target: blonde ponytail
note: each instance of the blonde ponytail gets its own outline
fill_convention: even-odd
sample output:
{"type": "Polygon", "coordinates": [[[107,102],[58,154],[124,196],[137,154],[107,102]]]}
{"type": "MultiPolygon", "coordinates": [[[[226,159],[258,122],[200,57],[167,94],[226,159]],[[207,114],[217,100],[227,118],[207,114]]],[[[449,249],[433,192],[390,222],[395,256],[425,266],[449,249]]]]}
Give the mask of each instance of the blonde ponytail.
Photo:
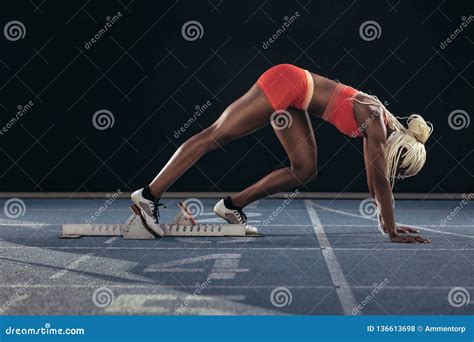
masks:
{"type": "Polygon", "coordinates": [[[413,114],[408,118],[407,123],[408,127],[407,129],[407,133],[413,136],[415,139],[424,144],[427,141],[433,130],[433,127],[431,123],[425,121],[421,116],[417,114],[413,114]]]}

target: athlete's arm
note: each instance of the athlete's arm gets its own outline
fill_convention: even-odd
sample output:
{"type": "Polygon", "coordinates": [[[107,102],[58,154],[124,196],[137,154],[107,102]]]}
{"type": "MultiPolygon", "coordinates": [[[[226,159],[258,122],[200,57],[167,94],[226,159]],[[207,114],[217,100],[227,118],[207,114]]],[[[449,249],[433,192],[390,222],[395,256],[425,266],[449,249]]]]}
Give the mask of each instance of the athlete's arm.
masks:
{"type": "Polygon", "coordinates": [[[430,241],[419,236],[403,236],[398,234],[394,214],[392,198],[393,198],[391,186],[387,176],[385,153],[385,146],[387,142],[385,125],[381,115],[372,117],[372,121],[366,127],[367,142],[364,151],[366,170],[371,185],[373,194],[377,201],[384,226],[384,228],[389,235],[391,241],[396,242],[421,243],[430,241]]]}
{"type": "Polygon", "coordinates": [[[366,136],[365,138],[364,136],[363,141],[364,162],[366,172],[367,182],[368,188],[372,198],[375,200],[375,194],[373,186],[372,179],[370,172],[368,157],[368,150],[367,152],[368,146],[368,142],[366,136]]]}

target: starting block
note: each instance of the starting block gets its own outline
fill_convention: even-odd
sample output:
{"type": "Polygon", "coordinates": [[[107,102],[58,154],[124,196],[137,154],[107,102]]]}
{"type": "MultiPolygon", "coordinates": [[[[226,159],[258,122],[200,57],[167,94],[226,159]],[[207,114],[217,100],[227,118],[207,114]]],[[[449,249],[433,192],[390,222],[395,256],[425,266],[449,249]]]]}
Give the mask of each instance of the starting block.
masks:
{"type": "MultiPolygon", "coordinates": [[[[180,211],[171,223],[158,224],[164,232],[164,237],[243,237],[247,236],[251,237],[264,236],[262,233],[246,233],[246,225],[242,224],[225,224],[213,223],[197,224],[193,217],[182,202],[178,203],[180,211]]],[[[124,224],[64,224],[60,238],[79,238],[83,236],[121,236],[125,239],[153,239],[161,237],[147,226],[141,215],[140,209],[135,205],[130,207],[132,214],[124,224]]]]}

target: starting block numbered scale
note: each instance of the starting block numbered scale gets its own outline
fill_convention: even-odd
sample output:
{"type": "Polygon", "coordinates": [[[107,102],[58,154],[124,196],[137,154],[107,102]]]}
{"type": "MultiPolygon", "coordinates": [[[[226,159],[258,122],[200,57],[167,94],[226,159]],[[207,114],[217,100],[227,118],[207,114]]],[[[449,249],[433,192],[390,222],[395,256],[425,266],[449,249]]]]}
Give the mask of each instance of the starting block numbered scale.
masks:
{"type": "MultiPolygon", "coordinates": [[[[176,215],[172,223],[159,224],[160,228],[164,231],[164,237],[243,237],[247,236],[252,237],[265,236],[260,233],[252,233],[250,234],[246,232],[246,225],[242,224],[223,224],[215,223],[197,224],[191,214],[181,201],[178,205],[181,211],[176,215]]],[[[125,239],[153,239],[161,237],[147,226],[141,215],[140,209],[135,205],[131,206],[132,214],[124,224],[64,224],[61,238],[79,238],[83,236],[121,236],[125,239]]]]}

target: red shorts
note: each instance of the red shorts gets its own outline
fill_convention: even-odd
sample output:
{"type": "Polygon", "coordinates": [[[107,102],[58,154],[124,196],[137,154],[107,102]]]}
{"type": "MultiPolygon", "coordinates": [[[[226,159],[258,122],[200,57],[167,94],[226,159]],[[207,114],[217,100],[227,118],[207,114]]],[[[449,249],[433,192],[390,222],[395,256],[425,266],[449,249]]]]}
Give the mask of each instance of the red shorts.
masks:
{"type": "Polygon", "coordinates": [[[339,83],[331,95],[322,117],[326,121],[332,124],[341,132],[352,137],[358,137],[362,136],[362,132],[359,128],[353,113],[353,104],[352,99],[356,96],[359,91],[351,87],[339,83]]]}
{"type": "Polygon", "coordinates": [[[313,94],[314,85],[312,77],[308,71],[290,64],[280,64],[269,69],[261,75],[257,82],[257,84],[267,98],[274,110],[284,110],[289,107],[294,107],[301,110],[306,110],[313,94]]]}

